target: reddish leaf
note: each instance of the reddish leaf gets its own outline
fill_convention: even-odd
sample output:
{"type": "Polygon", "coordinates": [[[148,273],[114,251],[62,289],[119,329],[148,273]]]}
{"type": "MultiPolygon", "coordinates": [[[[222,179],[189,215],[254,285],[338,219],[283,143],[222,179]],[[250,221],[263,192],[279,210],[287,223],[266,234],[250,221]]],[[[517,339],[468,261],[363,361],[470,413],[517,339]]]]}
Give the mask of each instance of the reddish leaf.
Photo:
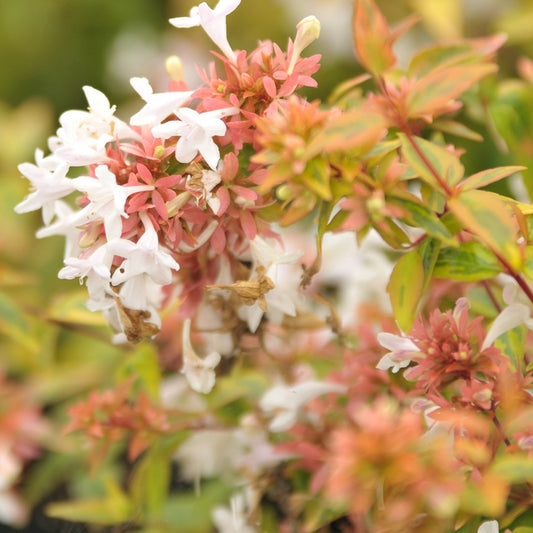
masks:
{"type": "Polygon", "coordinates": [[[477,236],[494,252],[506,260],[512,268],[519,270],[521,265],[521,253],[516,242],[518,226],[505,199],[499,195],[488,191],[478,190],[468,190],[463,192],[457,197],[449,198],[448,205],[450,210],[465,228],[477,236]]]}
{"type": "Polygon", "coordinates": [[[487,75],[496,71],[497,67],[493,64],[479,64],[475,65],[462,65],[434,71],[416,81],[407,97],[408,117],[417,118],[435,113],[450,103],[450,101],[457,98],[475,83],[487,75]]]}
{"type": "Polygon", "coordinates": [[[356,53],[360,62],[364,67],[375,75],[380,75],[387,70],[395,65],[396,59],[393,49],[394,38],[384,16],[377,6],[374,0],[357,0],[355,6],[353,20],[354,43],[356,53]]]}

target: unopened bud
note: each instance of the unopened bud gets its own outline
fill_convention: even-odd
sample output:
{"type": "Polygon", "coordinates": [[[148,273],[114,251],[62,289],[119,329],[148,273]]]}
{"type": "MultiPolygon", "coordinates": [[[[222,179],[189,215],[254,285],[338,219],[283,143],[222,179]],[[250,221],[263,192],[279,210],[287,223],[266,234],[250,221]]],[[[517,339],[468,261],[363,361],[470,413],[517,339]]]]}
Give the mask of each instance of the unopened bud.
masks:
{"type": "Polygon", "coordinates": [[[184,77],[183,64],[181,60],[178,56],[174,55],[168,57],[165,64],[166,69],[169,76],[173,81],[180,82],[184,81],[185,79],[184,77]]]}
{"type": "Polygon", "coordinates": [[[308,16],[303,19],[296,25],[297,33],[294,42],[293,50],[288,70],[289,76],[293,72],[296,62],[300,56],[301,52],[320,36],[320,21],[314,16],[308,16]]]}
{"type": "Polygon", "coordinates": [[[302,50],[312,43],[314,41],[319,38],[321,26],[319,21],[316,17],[311,15],[303,19],[296,25],[297,31],[295,42],[295,47],[298,43],[302,50]]]}

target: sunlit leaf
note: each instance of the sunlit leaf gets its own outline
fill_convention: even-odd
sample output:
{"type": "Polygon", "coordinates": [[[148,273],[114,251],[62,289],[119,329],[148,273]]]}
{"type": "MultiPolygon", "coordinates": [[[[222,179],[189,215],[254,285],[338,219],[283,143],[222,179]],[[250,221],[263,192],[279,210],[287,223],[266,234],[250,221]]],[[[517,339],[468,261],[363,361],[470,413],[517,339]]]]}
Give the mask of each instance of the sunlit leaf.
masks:
{"type": "Polygon", "coordinates": [[[384,119],[380,114],[364,109],[357,109],[346,111],[328,120],[324,128],[316,135],[312,139],[306,148],[306,153],[309,158],[324,152],[331,152],[359,148],[362,153],[368,151],[381,139],[385,136],[386,132],[384,119]]]}
{"type": "Polygon", "coordinates": [[[440,39],[454,39],[462,36],[462,31],[463,15],[462,4],[460,0],[411,0],[411,2],[416,8],[417,12],[421,14],[423,23],[440,39]]]}
{"type": "Polygon", "coordinates": [[[477,236],[496,253],[503,257],[513,269],[519,270],[521,265],[521,253],[516,243],[517,231],[517,225],[503,197],[491,192],[480,190],[469,190],[456,197],[450,198],[448,204],[451,211],[461,222],[465,228],[477,236]]]}
{"type": "Polygon", "coordinates": [[[106,488],[107,492],[107,498],[86,500],[58,502],[50,504],[46,506],[46,513],[49,517],[78,522],[86,522],[103,525],[113,525],[128,521],[132,515],[133,508],[127,496],[114,481],[108,481],[106,488]]]}
{"type": "Polygon", "coordinates": [[[402,153],[408,163],[419,176],[423,180],[434,189],[442,190],[437,177],[448,185],[453,186],[460,182],[464,174],[464,168],[456,156],[444,148],[424,139],[417,137],[409,137],[403,134],[400,134],[402,153]]]}
{"type": "Polygon", "coordinates": [[[301,178],[304,182],[312,190],[321,198],[325,200],[331,200],[332,196],[329,182],[331,171],[328,160],[323,157],[315,157],[309,161],[301,178]]]}
{"type": "Polygon", "coordinates": [[[442,120],[435,121],[432,125],[433,129],[446,133],[462,138],[470,140],[475,142],[479,142],[483,141],[483,137],[478,133],[474,131],[462,123],[451,120],[442,119],[442,120]]]}
{"type": "Polygon", "coordinates": [[[453,236],[444,225],[433,211],[427,207],[421,202],[404,198],[395,197],[388,202],[394,204],[399,204],[408,212],[408,216],[402,217],[404,221],[411,225],[416,226],[426,231],[428,235],[438,239],[444,243],[453,246],[457,245],[453,236]]]}
{"type": "Polygon", "coordinates": [[[356,0],[353,19],[353,30],[355,49],[359,61],[364,67],[375,75],[380,75],[393,66],[396,62],[396,58],[393,50],[393,36],[386,20],[383,14],[379,9],[374,0],[356,0]]]}
{"type": "Polygon", "coordinates": [[[511,483],[528,483],[533,481],[533,458],[523,454],[508,454],[496,457],[491,467],[491,473],[501,477],[511,483]]]}
{"type": "Polygon", "coordinates": [[[130,378],[135,378],[138,384],[149,393],[152,399],[158,399],[159,395],[161,376],[161,372],[157,352],[154,346],[147,342],[143,342],[135,347],[134,351],[128,354],[123,363],[117,372],[118,381],[125,381],[130,378]]]}
{"type": "Polygon", "coordinates": [[[501,167],[485,170],[472,175],[462,182],[460,186],[462,191],[477,189],[498,181],[517,172],[523,171],[526,167],[520,166],[507,166],[505,167],[501,167]]]}
{"type": "Polygon", "coordinates": [[[421,258],[417,251],[414,250],[403,255],[394,268],[387,289],[390,296],[392,306],[395,318],[400,328],[406,332],[410,331],[418,310],[418,306],[422,293],[424,278],[424,272],[421,258]]]}
{"type": "Polygon", "coordinates": [[[162,510],[166,499],[171,477],[171,471],[170,456],[166,453],[157,453],[157,448],[144,455],[135,468],[130,485],[131,490],[136,506],[145,510],[149,516],[154,516],[162,510]]]}
{"type": "Polygon", "coordinates": [[[497,516],[504,512],[509,489],[509,485],[507,481],[496,475],[488,473],[484,475],[478,483],[469,485],[461,494],[461,508],[465,511],[473,514],[477,516],[482,515],[497,516]]]}
{"type": "Polygon", "coordinates": [[[179,524],[179,533],[211,533],[213,529],[213,525],[211,515],[212,509],[217,505],[227,505],[231,494],[234,489],[229,487],[218,481],[203,481],[201,485],[199,492],[196,494],[192,492],[173,494],[166,500],[164,508],[163,517],[166,523],[173,524],[179,524]]]}
{"type": "Polygon", "coordinates": [[[480,243],[476,242],[464,242],[457,248],[446,247],[441,249],[433,273],[434,277],[462,281],[475,281],[487,279],[495,276],[501,272],[502,268],[493,253],[480,243]]]}
{"type": "Polygon", "coordinates": [[[414,118],[432,114],[448,104],[452,100],[457,98],[479,80],[497,70],[496,66],[492,64],[478,64],[474,65],[457,66],[434,71],[417,80],[412,87],[407,97],[407,112],[409,117],[414,118]]]}

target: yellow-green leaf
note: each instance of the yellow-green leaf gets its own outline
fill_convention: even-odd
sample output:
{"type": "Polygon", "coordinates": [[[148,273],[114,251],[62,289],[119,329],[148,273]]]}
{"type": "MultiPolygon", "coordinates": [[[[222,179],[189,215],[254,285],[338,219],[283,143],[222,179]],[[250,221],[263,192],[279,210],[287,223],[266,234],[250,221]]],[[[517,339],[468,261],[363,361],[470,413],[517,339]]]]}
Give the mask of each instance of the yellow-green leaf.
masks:
{"type": "Polygon", "coordinates": [[[401,205],[409,214],[401,219],[410,225],[419,227],[427,232],[427,234],[438,239],[449,246],[456,246],[457,243],[453,236],[444,225],[433,211],[415,198],[411,199],[397,197],[390,200],[389,203],[401,205]]]}
{"type": "Polygon", "coordinates": [[[516,242],[518,228],[505,199],[499,195],[488,191],[478,190],[468,190],[455,197],[449,199],[448,204],[449,209],[463,225],[467,229],[475,235],[494,252],[503,258],[515,270],[520,270],[522,260],[520,251],[516,242]]]}
{"type": "Polygon", "coordinates": [[[363,109],[356,109],[344,112],[330,119],[322,130],[311,140],[306,149],[306,156],[310,158],[324,152],[332,152],[358,148],[360,153],[364,153],[371,149],[374,145],[384,137],[386,133],[385,122],[384,118],[378,113],[363,109]]]}
{"type": "Polygon", "coordinates": [[[496,458],[491,468],[491,473],[500,477],[511,483],[526,483],[533,482],[533,458],[523,454],[509,454],[496,458]]]}
{"type": "Polygon", "coordinates": [[[387,288],[390,298],[395,318],[400,328],[405,332],[409,332],[416,316],[424,282],[424,272],[422,260],[417,251],[414,250],[403,255],[394,268],[387,288]]]}
{"type": "Polygon", "coordinates": [[[114,481],[108,481],[106,485],[107,493],[107,498],[73,501],[57,502],[49,504],[46,508],[46,514],[51,517],[78,522],[86,522],[103,525],[113,525],[128,521],[131,517],[133,512],[133,507],[127,496],[114,481]]]}
{"type": "Polygon", "coordinates": [[[487,279],[495,276],[501,272],[502,268],[493,253],[480,243],[474,241],[462,243],[459,248],[446,247],[441,249],[432,275],[438,278],[450,279],[458,281],[475,281],[487,279]]]}
{"type": "Polygon", "coordinates": [[[436,173],[440,180],[453,187],[460,182],[464,175],[464,168],[456,156],[444,148],[424,139],[417,137],[408,137],[404,134],[400,134],[402,153],[408,163],[418,176],[434,189],[439,190],[443,190],[435,174],[436,173]]]}
{"type": "Polygon", "coordinates": [[[460,186],[462,191],[477,189],[498,181],[508,176],[525,169],[527,167],[519,166],[507,166],[505,167],[501,167],[485,170],[472,175],[462,182],[460,186]]]}
{"type": "Polygon", "coordinates": [[[324,157],[315,157],[309,161],[301,178],[305,184],[321,198],[328,201],[332,199],[332,195],[329,181],[331,172],[328,160],[324,157]]]}

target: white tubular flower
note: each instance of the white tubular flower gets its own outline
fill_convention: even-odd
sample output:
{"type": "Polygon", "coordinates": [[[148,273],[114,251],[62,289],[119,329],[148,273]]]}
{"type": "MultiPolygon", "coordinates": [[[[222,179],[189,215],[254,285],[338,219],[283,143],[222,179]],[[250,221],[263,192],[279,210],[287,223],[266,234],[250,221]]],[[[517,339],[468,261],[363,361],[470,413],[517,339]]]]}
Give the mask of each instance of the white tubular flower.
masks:
{"type": "Polygon", "coordinates": [[[270,422],[269,427],[270,431],[275,432],[280,432],[288,430],[296,423],[300,409],[307,403],[319,396],[331,393],[341,394],[347,391],[344,385],[319,381],[307,381],[291,385],[277,385],[267,391],[262,397],[259,403],[260,408],[266,413],[270,414],[274,412],[274,416],[270,422]]]}
{"type": "Polygon", "coordinates": [[[29,516],[29,510],[26,505],[16,493],[12,491],[0,491],[0,523],[12,525],[18,527],[23,527],[27,521],[29,516]]]}
{"type": "Polygon", "coordinates": [[[68,204],[60,200],[55,203],[55,213],[56,217],[53,223],[45,227],[39,229],[36,233],[36,238],[42,238],[55,235],[59,235],[64,236],[66,240],[64,258],[75,256],[81,251],[78,245],[78,242],[81,231],[77,226],[79,223],[79,217],[78,212],[73,211],[68,204]]]}
{"type": "Polygon", "coordinates": [[[232,496],[230,503],[230,508],[223,506],[218,506],[213,509],[212,514],[213,521],[219,533],[256,533],[257,529],[249,524],[248,517],[250,513],[250,505],[244,493],[239,493],[232,496]]]}
{"type": "Polygon", "coordinates": [[[89,255],[77,258],[73,257],[65,259],[65,267],[61,269],[58,275],[59,279],[70,279],[87,277],[90,273],[94,272],[101,278],[105,280],[110,280],[110,267],[113,259],[113,255],[110,251],[107,243],[100,246],[89,255]]]}
{"type": "Polygon", "coordinates": [[[481,524],[479,528],[478,529],[477,533],[499,533],[499,526],[497,521],[495,520],[490,520],[492,521],[487,521],[481,524]]]}
{"type": "Polygon", "coordinates": [[[488,331],[481,348],[483,350],[492,345],[498,337],[510,330],[524,323],[528,329],[533,330],[533,320],[530,315],[531,311],[529,306],[518,301],[518,296],[519,290],[517,285],[513,282],[506,285],[503,290],[503,297],[504,301],[507,305],[496,318],[488,331]]]}
{"type": "Polygon", "coordinates": [[[23,163],[18,166],[19,172],[31,182],[32,192],[20,203],[15,207],[15,211],[19,214],[41,209],[44,223],[48,225],[51,221],[55,213],[55,206],[57,200],[66,196],[75,190],[73,182],[70,178],[66,177],[69,167],[67,163],[57,160],[57,158],[50,159],[46,158],[42,159],[42,151],[38,150],[35,156],[37,165],[29,163],[23,163]]]}
{"type": "Polygon", "coordinates": [[[22,462],[12,453],[11,446],[6,443],[2,443],[0,446],[0,492],[5,490],[11,487],[18,477],[22,469],[22,462]]]}
{"type": "Polygon", "coordinates": [[[193,390],[206,394],[211,391],[215,383],[216,375],[214,370],[220,361],[221,357],[218,352],[212,352],[204,358],[199,357],[192,346],[190,338],[190,332],[191,322],[189,318],[183,323],[182,342],[182,348],[183,366],[181,372],[184,374],[193,390]]]}
{"type": "Polygon", "coordinates": [[[412,355],[420,352],[419,348],[408,338],[385,332],[382,332],[377,335],[378,342],[384,347],[391,351],[382,357],[376,366],[379,370],[385,370],[392,369],[392,373],[397,373],[401,368],[405,368],[410,364],[412,355]]]}
{"type": "Polygon", "coordinates": [[[106,236],[108,241],[120,238],[122,231],[122,222],[121,217],[128,218],[127,214],[124,210],[126,199],[131,194],[143,191],[153,190],[153,185],[127,186],[121,186],[116,181],[116,177],[106,165],[99,165],[95,170],[96,179],[87,175],[72,179],[75,188],[80,191],[86,193],[91,203],[81,210],[79,216],[87,222],[103,219],[106,236]]]}
{"type": "Polygon", "coordinates": [[[146,104],[141,110],[131,117],[130,124],[134,126],[148,125],[153,127],[160,124],[164,119],[173,114],[183,105],[188,101],[193,93],[193,91],[182,91],[184,92],[173,91],[161,93],[154,93],[148,79],[139,77],[134,77],[130,79],[130,84],[146,103],[146,104]]]}
{"type": "Polygon", "coordinates": [[[178,271],[180,266],[168,252],[159,243],[158,235],[147,214],[141,212],[139,216],[144,226],[145,231],[136,243],[123,239],[118,239],[110,243],[110,248],[114,254],[125,258],[120,267],[116,269],[112,277],[112,285],[118,285],[137,276],[147,274],[156,284],[167,285],[172,282],[172,271],[178,271]]]}
{"type": "Polygon", "coordinates": [[[172,25],[179,28],[188,28],[196,26],[201,26],[214,43],[215,43],[228,59],[234,62],[236,58],[227,38],[226,17],[237,8],[241,0],[219,0],[217,6],[213,9],[208,6],[206,2],[203,2],[198,6],[192,8],[189,17],[178,17],[168,20],[172,25]]]}
{"type": "Polygon", "coordinates": [[[103,93],[89,86],[83,87],[89,106],[89,111],[73,110],[64,112],[59,119],[61,126],[57,131],[57,137],[50,138],[49,142],[52,152],[72,166],[84,166],[97,163],[106,157],[106,145],[117,137],[121,139],[128,138],[140,139],[138,135],[127,125],[114,117],[115,106],[111,107],[108,99],[103,93]]]}
{"type": "Polygon", "coordinates": [[[180,108],[175,113],[180,120],[169,121],[153,128],[151,133],[157,138],[167,139],[176,136],[180,137],[176,145],[176,159],[182,163],[190,163],[199,152],[211,169],[215,170],[220,160],[220,154],[219,149],[213,139],[214,136],[223,136],[226,132],[226,125],[222,119],[223,117],[238,113],[238,108],[227,108],[201,113],[189,108],[180,108]]]}

